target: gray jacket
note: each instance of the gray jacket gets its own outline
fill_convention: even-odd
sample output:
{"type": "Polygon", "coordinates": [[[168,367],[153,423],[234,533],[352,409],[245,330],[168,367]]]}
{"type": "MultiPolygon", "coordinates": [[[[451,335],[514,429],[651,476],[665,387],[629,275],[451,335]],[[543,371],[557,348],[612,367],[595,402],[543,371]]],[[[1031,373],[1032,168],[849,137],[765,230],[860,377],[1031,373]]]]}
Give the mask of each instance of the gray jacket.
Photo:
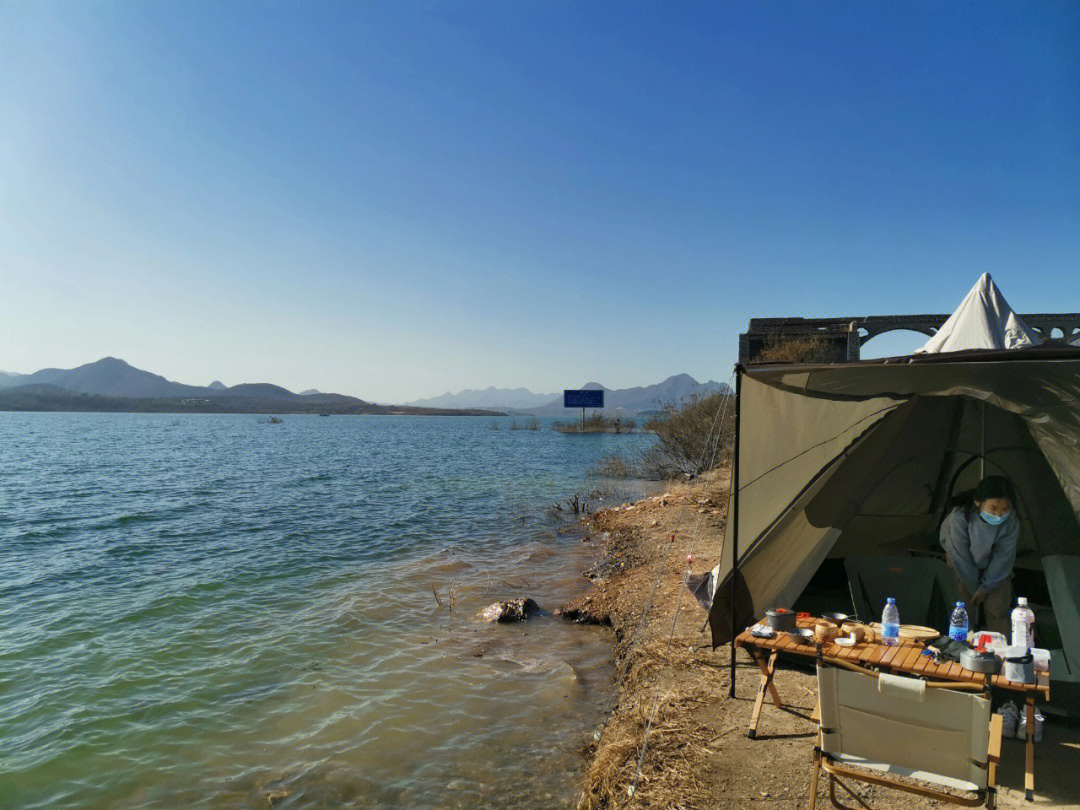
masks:
{"type": "Polygon", "coordinates": [[[1005,522],[995,526],[985,522],[976,511],[969,517],[964,507],[957,507],[947,516],[940,529],[940,542],[957,574],[967,590],[972,594],[981,589],[985,593],[989,593],[1004,584],[1011,577],[1016,555],[1016,550],[1019,533],[1019,520],[1013,511],[1005,522]]]}

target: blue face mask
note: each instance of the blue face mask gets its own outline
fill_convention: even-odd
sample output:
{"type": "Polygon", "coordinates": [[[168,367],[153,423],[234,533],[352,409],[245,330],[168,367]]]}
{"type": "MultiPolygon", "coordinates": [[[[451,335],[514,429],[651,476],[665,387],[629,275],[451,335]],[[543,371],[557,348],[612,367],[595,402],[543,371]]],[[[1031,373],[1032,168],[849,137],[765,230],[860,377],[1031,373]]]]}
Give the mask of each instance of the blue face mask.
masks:
{"type": "Polygon", "coordinates": [[[981,518],[987,523],[991,525],[1000,525],[1008,519],[1011,513],[1007,513],[1004,515],[994,515],[984,511],[980,511],[981,518]]]}

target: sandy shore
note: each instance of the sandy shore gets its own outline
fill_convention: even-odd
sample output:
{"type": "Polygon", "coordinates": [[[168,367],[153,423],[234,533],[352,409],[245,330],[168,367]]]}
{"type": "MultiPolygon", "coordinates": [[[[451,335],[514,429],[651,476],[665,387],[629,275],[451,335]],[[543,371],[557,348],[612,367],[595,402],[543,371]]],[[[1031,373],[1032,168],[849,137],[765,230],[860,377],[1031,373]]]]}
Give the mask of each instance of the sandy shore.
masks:
{"type": "MultiPolygon", "coordinates": [[[[817,690],[813,672],[781,666],[774,680],[788,704],[783,712],[766,704],[756,741],[745,735],[758,683],[757,670],[746,655],[739,653],[735,700],[728,698],[728,649],[711,650],[704,610],[683,586],[687,555],[693,553],[692,571],[705,572],[719,561],[726,511],[728,478],[719,472],[695,483],[672,485],[665,494],[591,515],[592,532],[605,539],[604,555],[589,573],[594,587],[562,609],[567,618],[610,625],[614,631],[617,692],[615,707],[587,750],[589,762],[578,808],[805,808],[808,804],[815,726],[809,721],[817,690]]],[[[1023,802],[1023,743],[1011,740],[1004,742],[998,807],[1080,807],[1080,729],[1048,720],[1044,740],[1037,748],[1036,803],[1023,802]]],[[[853,787],[861,799],[876,808],[931,808],[940,803],[861,785],[853,787]]],[[[818,806],[830,806],[823,778],[818,806]]]]}

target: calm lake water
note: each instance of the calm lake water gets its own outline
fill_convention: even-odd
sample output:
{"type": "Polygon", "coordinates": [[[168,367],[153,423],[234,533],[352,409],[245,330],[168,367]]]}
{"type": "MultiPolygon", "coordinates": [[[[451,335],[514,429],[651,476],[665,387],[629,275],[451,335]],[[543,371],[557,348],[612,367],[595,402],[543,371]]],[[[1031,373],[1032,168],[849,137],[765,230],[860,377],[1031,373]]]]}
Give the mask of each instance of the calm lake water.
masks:
{"type": "Polygon", "coordinates": [[[604,631],[545,617],[519,625],[485,625],[475,612],[495,599],[528,594],[549,610],[585,589],[581,573],[596,552],[569,520],[552,519],[550,503],[599,484],[585,472],[608,452],[643,450],[650,436],[564,436],[550,429],[509,431],[509,420],[488,418],[287,416],[276,426],[255,415],[0,414],[0,806],[16,808],[97,808],[546,807],[572,803],[582,763],[574,749],[600,722],[610,694],[610,638],[604,631]]]}

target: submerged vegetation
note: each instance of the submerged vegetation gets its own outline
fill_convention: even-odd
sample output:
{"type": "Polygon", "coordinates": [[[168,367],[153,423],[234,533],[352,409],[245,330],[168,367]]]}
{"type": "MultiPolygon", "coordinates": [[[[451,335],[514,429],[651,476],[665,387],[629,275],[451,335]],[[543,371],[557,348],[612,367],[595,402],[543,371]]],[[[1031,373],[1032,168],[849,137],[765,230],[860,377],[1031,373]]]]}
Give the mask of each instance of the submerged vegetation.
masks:
{"type": "Polygon", "coordinates": [[[594,412],[583,419],[585,420],[557,421],[552,423],[552,428],[561,433],[613,433],[617,434],[635,432],[637,428],[636,420],[616,414],[614,417],[608,417],[599,412],[594,412]]]}

